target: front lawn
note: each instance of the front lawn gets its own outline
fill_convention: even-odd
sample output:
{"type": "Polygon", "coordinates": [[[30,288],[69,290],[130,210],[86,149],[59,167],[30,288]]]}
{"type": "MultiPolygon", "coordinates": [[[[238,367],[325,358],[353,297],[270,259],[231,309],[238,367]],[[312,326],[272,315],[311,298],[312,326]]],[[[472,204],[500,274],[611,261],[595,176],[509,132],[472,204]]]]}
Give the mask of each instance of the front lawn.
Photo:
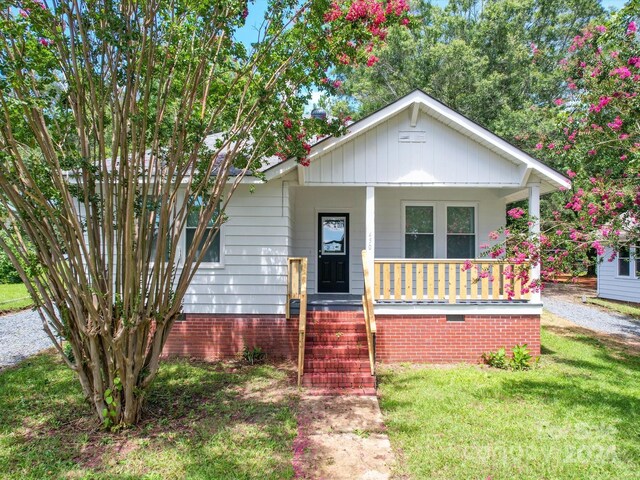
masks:
{"type": "Polygon", "coordinates": [[[139,427],[118,433],[103,433],[89,416],[89,410],[71,373],[55,356],[45,354],[34,357],[15,368],[0,372],[0,479],[80,478],[103,479],[121,478],[178,479],[279,479],[292,477],[292,444],[297,432],[295,414],[298,398],[285,372],[268,365],[252,367],[218,363],[213,364],[172,361],[164,364],[149,396],[146,418],[139,427]]]}
{"type": "Polygon", "coordinates": [[[24,309],[32,306],[33,303],[30,297],[24,284],[0,284],[0,313],[5,313],[24,309]]]}
{"type": "Polygon", "coordinates": [[[538,370],[526,372],[507,372],[476,366],[432,367],[399,366],[386,368],[380,375],[381,406],[392,445],[401,458],[399,475],[406,474],[415,479],[588,479],[636,479],[640,470],[640,357],[628,355],[580,331],[549,327],[542,334],[543,354],[538,370]]]}

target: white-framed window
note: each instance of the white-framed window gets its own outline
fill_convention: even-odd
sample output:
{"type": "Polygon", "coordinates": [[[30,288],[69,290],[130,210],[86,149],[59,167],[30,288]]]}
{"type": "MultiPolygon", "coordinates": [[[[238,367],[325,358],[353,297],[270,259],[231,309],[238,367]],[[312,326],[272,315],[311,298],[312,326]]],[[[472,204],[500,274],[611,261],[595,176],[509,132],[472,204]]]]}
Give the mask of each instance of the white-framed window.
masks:
{"type": "Polygon", "coordinates": [[[636,246],[634,247],[623,247],[618,251],[617,262],[617,274],[619,277],[630,278],[640,278],[640,246],[636,246]]]}
{"type": "MultiPolygon", "coordinates": [[[[196,229],[199,223],[201,211],[204,205],[202,197],[197,197],[194,202],[189,213],[185,230],[185,251],[191,247],[196,229]]],[[[223,233],[223,227],[221,226],[218,232],[209,246],[203,258],[202,264],[206,266],[222,266],[222,244],[221,237],[223,233]]],[[[219,213],[219,205],[213,217],[209,222],[198,249],[199,254],[210,231],[213,227],[219,213]]]]}
{"type": "Polygon", "coordinates": [[[447,258],[458,259],[470,259],[476,257],[476,210],[475,206],[469,205],[446,205],[446,225],[447,241],[446,250],[447,258]]]}
{"type": "MultiPolygon", "coordinates": [[[[150,262],[154,264],[157,252],[157,245],[160,221],[160,213],[161,199],[157,197],[151,197],[147,199],[146,207],[150,220],[155,211],[155,216],[151,232],[152,237],[151,246],[151,253],[150,262]]],[[[169,256],[169,241],[166,247],[165,255],[163,261],[167,261],[169,256]]]]}
{"type": "Polygon", "coordinates": [[[403,208],[404,246],[405,258],[435,258],[435,207],[433,204],[421,203],[404,203],[403,208]]]}

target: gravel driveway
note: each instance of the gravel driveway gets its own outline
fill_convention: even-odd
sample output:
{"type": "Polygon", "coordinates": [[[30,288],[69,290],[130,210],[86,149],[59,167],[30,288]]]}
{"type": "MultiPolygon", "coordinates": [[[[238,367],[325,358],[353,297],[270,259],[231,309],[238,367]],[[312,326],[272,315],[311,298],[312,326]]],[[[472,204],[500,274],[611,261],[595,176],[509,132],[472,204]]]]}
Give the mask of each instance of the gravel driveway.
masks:
{"type": "Polygon", "coordinates": [[[52,346],[52,342],[43,330],[41,320],[37,312],[29,310],[1,316],[0,317],[0,368],[13,365],[26,358],[42,350],[52,346]]]}
{"type": "Polygon", "coordinates": [[[587,296],[595,296],[595,291],[583,289],[576,286],[566,285],[550,285],[543,291],[543,300],[544,308],[551,313],[564,318],[580,326],[594,330],[609,333],[640,337],[640,320],[626,315],[606,310],[590,304],[582,303],[581,298],[583,294],[587,296]]]}

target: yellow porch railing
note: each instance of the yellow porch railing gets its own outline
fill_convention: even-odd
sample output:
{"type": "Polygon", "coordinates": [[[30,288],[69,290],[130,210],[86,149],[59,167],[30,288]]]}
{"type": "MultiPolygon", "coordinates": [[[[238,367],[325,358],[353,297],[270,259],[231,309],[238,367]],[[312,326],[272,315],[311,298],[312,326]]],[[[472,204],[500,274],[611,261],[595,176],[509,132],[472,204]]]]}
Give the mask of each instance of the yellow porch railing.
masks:
{"type": "Polygon", "coordinates": [[[288,258],[288,282],[287,291],[286,318],[289,319],[291,315],[290,308],[291,300],[298,299],[300,302],[299,316],[298,363],[298,386],[300,386],[304,370],[304,359],[306,334],[307,296],[307,258],[297,257],[288,258]]]}
{"type": "Polygon", "coordinates": [[[375,375],[375,340],[377,331],[373,303],[373,285],[371,285],[371,278],[370,276],[366,250],[362,250],[362,256],[364,279],[364,293],[362,300],[365,323],[370,366],[371,375],[375,375]]]}
{"type": "MultiPolygon", "coordinates": [[[[508,266],[513,271],[516,266],[500,260],[480,260],[471,262],[471,268],[467,268],[466,260],[436,259],[375,259],[374,264],[373,300],[378,301],[416,302],[423,301],[434,301],[453,304],[459,301],[489,301],[530,300],[530,293],[523,293],[523,286],[520,279],[507,279],[503,273],[508,266]],[[508,294],[509,290],[513,292],[512,299],[508,294]]],[[[528,268],[520,264],[517,268],[528,268]]]]}

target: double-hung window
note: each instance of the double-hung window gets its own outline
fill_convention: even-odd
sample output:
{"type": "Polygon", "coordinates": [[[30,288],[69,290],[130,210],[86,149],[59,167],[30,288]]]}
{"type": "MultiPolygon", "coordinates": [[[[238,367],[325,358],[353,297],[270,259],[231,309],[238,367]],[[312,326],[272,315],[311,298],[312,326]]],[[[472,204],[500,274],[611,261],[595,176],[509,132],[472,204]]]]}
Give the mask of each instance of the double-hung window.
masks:
{"type": "MultiPolygon", "coordinates": [[[[161,200],[157,197],[147,199],[146,210],[150,223],[153,217],[153,224],[150,225],[152,238],[151,241],[151,251],[150,262],[155,262],[158,244],[158,237],[160,228],[161,214],[161,200]]],[[[167,241],[165,249],[165,258],[160,260],[166,261],[169,257],[170,245],[170,241],[167,241]]]]}
{"type": "Polygon", "coordinates": [[[472,206],[447,206],[447,258],[462,259],[468,259],[475,258],[476,254],[475,208],[472,206]]]}
{"type": "Polygon", "coordinates": [[[632,278],[640,278],[640,249],[639,245],[634,247],[622,247],[618,252],[618,276],[632,278]]]}
{"type": "Polygon", "coordinates": [[[430,205],[406,205],[404,213],[405,217],[405,228],[404,232],[405,254],[405,258],[434,258],[434,207],[430,205]]]}
{"type": "MultiPolygon", "coordinates": [[[[197,228],[200,222],[200,216],[205,205],[202,197],[198,197],[194,200],[188,216],[185,235],[186,235],[186,249],[189,250],[194,242],[194,236],[197,228]]],[[[220,231],[218,231],[213,240],[204,254],[203,263],[210,263],[219,264],[221,261],[221,252],[220,231]]],[[[200,254],[219,214],[219,205],[215,213],[212,218],[207,224],[206,229],[198,246],[197,253],[200,254]]]]}

